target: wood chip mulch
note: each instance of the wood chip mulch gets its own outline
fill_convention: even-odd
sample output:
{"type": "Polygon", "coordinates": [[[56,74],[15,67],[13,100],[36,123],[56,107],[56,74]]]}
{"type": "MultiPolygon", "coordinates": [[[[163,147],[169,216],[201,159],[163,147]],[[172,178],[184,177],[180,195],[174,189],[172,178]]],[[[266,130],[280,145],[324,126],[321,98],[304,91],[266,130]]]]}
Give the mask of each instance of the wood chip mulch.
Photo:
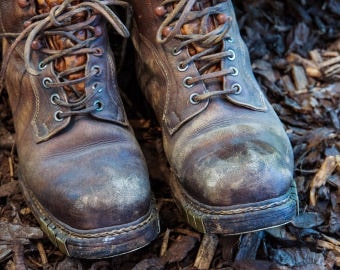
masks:
{"type": "Polygon", "coordinates": [[[186,225],[175,205],[166,182],[170,172],[162,149],[161,132],[150,109],[143,100],[131,72],[130,53],[120,75],[121,89],[134,89],[124,91],[123,97],[130,119],[148,162],[152,184],[161,218],[162,233],[152,244],[134,253],[110,259],[92,261],[71,259],[64,256],[52,245],[41,231],[30,210],[26,205],[18,187],[17,160],[15,149],[13,122],[5,90],[0,97],[0,269],[56,269],[60,270],[69,269],[136,269],[222,269],[249,270],[283,269],[305,270],[340,269],[340,104],[340,0],[273,0],[239,0],[234,2],[242,35],[248,45],[255,75],[285,127],[294,149],[295,159],[295,180],[298,188],[300,215],[290,224],[269,230],[236,236],[202,235],[186,225]]]}

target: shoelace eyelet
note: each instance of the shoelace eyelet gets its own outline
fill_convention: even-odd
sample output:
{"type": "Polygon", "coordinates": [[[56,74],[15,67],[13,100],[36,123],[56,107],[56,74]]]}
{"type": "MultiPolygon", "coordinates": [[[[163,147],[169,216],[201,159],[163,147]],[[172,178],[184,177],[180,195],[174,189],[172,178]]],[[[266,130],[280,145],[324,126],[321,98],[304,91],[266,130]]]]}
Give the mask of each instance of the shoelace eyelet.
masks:
{"type": "Polygon", "coordinates": [[[59,115],[64,112],[60,111],[57,111],[54,113],[54,117],[55,121],[59,122],[63,121],[63,118],[59,115]]]}
{"type": "Polygon", "coordinates": [[[187,88],[192,88],[194,84],[195,83],[189,83],[187,82],[193,78],[189,76],[187,78],[186,76],[183,80],[183,85],[187,88]]]}
{"type": "Polygon", "coordinates": [[[228,20],[228,18],[225,14],[221,13],[217,15],[216,18],[219,24],[221,25],[227,22],[228,20]]]}
{"type": "Polygon", "coordinates": [[[101,75],[102,71],[103,70],[99,67],[101,66],[95,65],[91,67],[91,71],[95,73],[95,76],[97,76],[101,75]]]}
{"type": "Polygon", "coordinates": [[[51,95],[50,98],[50,102],[54,105],[59,105],[54,101],[56,100],[60,100],[60,98],[59,94],[55,93],[51,95]]]}
{"type": "Polygon", "coordinates": [[[53,83],[52,79],[48,77],[44,77],[46,78],[43,78],[42,83],[44,87],[45,88],[49,88],[51,87],[47,84],[53,83]]]}
{"type": "Polygon", "coordinates": [[[166,37],[170,35],[172,30],[172,27],[164,27],[162,31],[163,38],[164,37],[166,37]]]}
{"type": "Polygon", "coordinates": [[[154,11],[155,14],[160,17],[164,16],[167,12],[167,11],[164,6],[159,6],[155,8],[154,11]]]}
{"type": "Polygon", "coordinates": [[[94,33],[96,37],[99,37],[103,35],[103,31],[102,27],[98,26],[97,25],[94,29],[94,33]]]}
{"type": "Polygon", "coordinates": [[[30,6],[30,1],[26,0],[17,0],[18,6],[21,8],[28,8],[26,7],[30,6]]]}
{"type": "Polygon", "coordinates": [[[237,76],[239,73],[238,69],[235,67],[231,67],[231,69],[233,72],[229,75],[233,76],[237,76]]]}
{"type": "Polygon", "coordinates": [[[33,40],[31,44],[31,48],[34,50],[40,50],[42,48],[42,44],[40,40],[36,39],[37,40],[33,40]]]}
{"type": "Polygon", "coordinates": [[[32,21],[28,20],[23,23],[23,27],[25,28],[29,27],[32,23],[32,21]]]}
{"type": "Polygon", "coordinates": [[[228,52],[232,55],[227,56],[228,60],[232,61],[235,60],[236,56],[235,52],[233,51],[235,50],[230,49],[226,51],[228,52]]]}
{"type": "Polygon", "coordinates": [[[103,49],[101,48],[96,48],[94,53],[93,54],[93,55],[98,56],[102,56],[103,54],[103,49]]]}
{"type": "Polygon", "coordinates": [[[226,40],[227,42],[232,43],[234,42],[234,39],[231,37],[227,37],[226,40]]]}
{"type": "Polygon", "coordinates": [[[189,66],[188,64],[184,65],[183,66],[183,62],[180,62],[177,67],[178,71],[183,72],[187,70],[189,66]]]}
{"type": "Polygon", "coordinates": [[[173,48],[171,52],[173,56],[175,56],[179,55],[182,51],[181,48],[179,51],[176,47],[174,48],[173,48]]]}
{"type": "Polygon", "coordinates": [[[98,100],[94,101],[93,105],[96,109],[96,111],[102,111],[104,109],[104,105],[102,101],[98,100]]]}
{"type": "Polygon", "coordinates": [[[42,62],[41,61],[38,65],[38,69],[41,70],[42,70],[46,69],[47,65],[42,62]]]}
{"type": "Polygon", "coordinates": [[[94,82],[92,85],[92,90],[97,90],[98,84],[98,82],[94,82]]]}
{"type": "Polygon", "coordinates": [[[189,99],[191,104],[195,105],[199,104],[199,101],[195,101],[195,97],[199,95],[196,93],[192,93],[194,94],[191,94],[189,99]]]}
{"type": "Polygon", "coordinates": [[[232,89],[234,90],[235,88],[235,90],[234,94],[238,95],[239,94],[242,92],[242,88],[240,84],[236,83],[232,85],[231,88],[232,89]]]}
{"type": "Polygon", "coordinates": [[[93,88],[91,89],[97,92],[97,93],[101,93],[103,91],[103,87],[99,86],[102,85],[98,82],[95,82],[93,83],[91,88],[93,88]]]}

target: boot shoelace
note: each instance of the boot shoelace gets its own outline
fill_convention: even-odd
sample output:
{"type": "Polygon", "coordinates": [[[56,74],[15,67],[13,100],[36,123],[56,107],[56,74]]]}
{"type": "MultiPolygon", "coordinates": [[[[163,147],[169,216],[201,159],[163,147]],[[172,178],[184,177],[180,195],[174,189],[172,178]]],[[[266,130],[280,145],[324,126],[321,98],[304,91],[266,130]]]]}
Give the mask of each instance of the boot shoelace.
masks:
{"type": "MultiPolygon", "coordinates": [[[[224,15],[227,11],[227,7],[224,2],[212,0],[213,5],[204,7],[197,10],[193,9],[194,5],[203,5],[203,3],[196,0],[165,0],[155,10],[156,16],[165,17],[157,32],[156,41],[162,44],[168,42],[174,38],[180,40],[180,42],[177,47],[173,48],[172,53],[175,56],[180,54],[183,48],[197,43],[202,50],[197,53],[192,55],[187,59],[178,64],[178,71],[186,71],[188,67],[191,63],[197,63],[199,76],[195,77],[187,77],[183,80],[183,84],[186,88],[190,88],[197,82],[216,79],[226,76],[238,76],[238,69],[234,67],[226,69],[210,71],[213,68],[220,63],[224,57],[231,61],[235,60],[236,56],[234,50],[223,50],[223,41],[233,42],[232,38],[227,35],[232,23],[232,18],[224,15]],[[182,34],[181,30],[184,25],[198,19],[200,20],[201,24],[199,33],[182,34]],[[212,19],[215,26],[213,30],[209,30],[208,23],[212,19]]],[[[212,97],[231,94],[240,94],[242,90],[241,86],[237,82],[228,89],[210,91],[202,94],[195,93],[190,96],[190,101],[193,105],[212,97]]]]}
{"type": "MultiPolygon", "coordinates": [[[[76,56],[80,56],[90,54],[99,55],[103,54],[100,48],[90,48],[89,44],[102,34],[101,30],[91,25],[97,19],[97,15],[103,16],[113,27],[119,34],[125,38],[129,36],[129,32],[126,27],[112,10],[107,6],[112,5],[122,6],[127,9],[127,21],[131,16],[129,12],[127,3],[122,1],[110,0],[105,1],[97,0],[91,0],[72,5],[75,0],[66,0],[61,4],[53,7],[49,12],[32,17],[27,27],[20,33],[6,33],[1,36],[6,37],[14,37],[16,38],[8,50],[3,59],[3,64],[0,75],[1,83],[4,81],[5,73],[10,57],[18,43],[26,38],[24,50],[24,56],[25,68],[29,74],[37,76],[46,68],[47,64],[69,55],[76,56]],[[42,37],[47,37],[49,36],[57,36],[64,37],[72,42],[74,45],[70,47],[61,49],[41,48],[41,44],[38,40],[42,37]],[[37,49],[46,54],[46,58],[41,61],[38,67],[33,66],[31,59],[32,49],[37,49]],[[70,24],[71,18],[80,13],[86,13],[85,20],[70,24]],[[74,34],[80,31],[85,31],[90,33],[83,41],[74,34]]],[[[71,100],[62,100],[60,96],[56,93],[52,94],[50,99],[52,104],[69,108],[68,112],[57,111],[54,116],[56,121],[61,121],[66,117],[98,111],[102,110],[104,104],[99,100],[94,101],[93,105],[86,107],[86,103],[98,92],[100,92],[104,89],[97,89],[96,84],[93,85],[93,93],[87,96],[85,92],[79,95],[73,86],[83,82],[93,76],[99,76],[102,72],[98,66],[92,66],[88,74],[85,73],[86,64],[69,68],[60,72],[56,72],[57,76],[57,81],[53,81],[51,77],[43,77],[42,82],[43,88],[66,87],[70,88],[79,97],[71,100]],[[67,76],[78,72],[83,72],[84,76],[74,79],[68,79],[67,76]]]]}

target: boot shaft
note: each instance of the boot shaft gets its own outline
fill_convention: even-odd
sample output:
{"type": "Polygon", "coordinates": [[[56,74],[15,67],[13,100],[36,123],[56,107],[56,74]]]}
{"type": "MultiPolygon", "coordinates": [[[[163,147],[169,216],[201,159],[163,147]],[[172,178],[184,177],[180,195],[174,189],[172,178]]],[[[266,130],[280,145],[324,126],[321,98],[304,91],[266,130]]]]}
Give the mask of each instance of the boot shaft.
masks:
{"type": "MultiPolygon", "coordinates": [[[[77,44],[72,39],[83,41],[89,38],[94,34],[88,30],[84,29],[79,31],[73,31],[71,39],[64,35],[57,35],[47,36],[45,41],[48,47],[55,50],[63,50],[71,48],[77,44]]],[[[55,70],[59,73],[68,70],[77,70],[77,66],[79,68],[87,62],[87,54],[80,54],[78,55],[67,55],[59,58],[54,62],[54,66],[55,70]]],[[[38,4],[37,9],[39,14],[42,14],[50,12],[52,8],[58,5],[62,4],[63,0],[38,0],[38,4]]],[[[85,89],[85,82],[81,82],[73,85],[65,85],[64,88],[68,93],[68,95],[76,99],[84,93],[85,89]]],[[[78,23],[86,21],[87,13],[84,11],[75,14],[75,15],[70,17],[69,21],[69,25],[73,26],[78,23]]],[[[65,76],[67,80],[80,80],[85,74],[84,69],[79,71],[75,71],[70,74],[65,76]]],[[[96,26],[98,30],[95,32],[102,34],[103,32],[100,26],[96,26]]],[[[42,46],[39,42],[36,45],[38,50],[42,46]]],[[[76,5],[80,3],[80,0],[74,2],[71,4],[76,5]]]]}
{"type": "Polygon", "coordinates": [[[142,3],[136,0],[132,2],[135,14],[135,29],[133,33],[134,44],[141,60],[138,64],[138,75],[147,98],[154,107],[160,121],[164,121],[171,135],[189,120],[204,111],[213,100],[221,99],[248,111],[268,111],[264,96],[252,72],[248,51],[240,35],[232,3],[230,0],[218,1],[207,0],[167,1],[149,0],[142,3]],[[146,60],[145,55],[152,55],[146,60]]]}
{"type": "Polygon", "coordinates": [[[25,123],[24,127],[17,124],[16,130],[18,134],[25,133],[28,127],[32,132],[36,142],[46,141],[59,132],[66,128],[74,117],[90,115],[96,119],[116,123],[123,126],[127,126],[127,122],[116,82],[115,65],[113,55],[110,49],[106,27],[106,22],[111,23],[118,33],[124,36],[128,36],[128,31],[111,9],[100,1],[89,2],[73,0],[57,1],[31,1],[25,2],[19,1],[1,1],[1,17],[3,41],[3,62],[2,75],[5,79],[14,118],[19,118],[14,123],[25,123]]]}
{"type": "Polygon", "coordinates": [[[20,33],[24,30],[25,26],[25,22],[37,14],[36,1],[32,0],[20,0],[6,1],[2,0],[0,3],[0,33],[20,33]]]}

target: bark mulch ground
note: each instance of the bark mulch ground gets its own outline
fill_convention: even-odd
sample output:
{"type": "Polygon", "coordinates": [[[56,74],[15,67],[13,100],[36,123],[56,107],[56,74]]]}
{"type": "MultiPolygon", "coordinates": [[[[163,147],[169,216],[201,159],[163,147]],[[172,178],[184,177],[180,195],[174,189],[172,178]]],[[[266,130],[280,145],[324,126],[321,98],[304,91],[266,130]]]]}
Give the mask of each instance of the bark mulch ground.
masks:
{"type": "MultiPolygon", "coordinates": [[[[128,54],[119,78],[127,111],[148,162],[152,184],[161,218],[161,234],[152,244],[134,253],[110,259],[93,261],[71,259],[64,256],[52,245],[41,231],[30,210],[26,205],[18,187],[17,166],[13,124],[6,92],[0,96],[0,269],[154,269],[274,269],[321,269],[340,269],[340,119],[340,0],[321,1],[317,0],[262,0],[258,1],[238,0],[235,4],[241,32],[249,48],[255,75],[283,123],[293,146],[295,157],[295,180],[298,186],[300,215],[290,224],[281,227],[239,236],[228,236],[203,235],[196,232],[185,223],[175,205],[166,183],[169,175],[169,169],[163,152],[160,129],[149,107],[142,98],[131,70],[132,54],[128,54]]],[[[132,50],[130,43],[127,49],[132,50]]]]}

